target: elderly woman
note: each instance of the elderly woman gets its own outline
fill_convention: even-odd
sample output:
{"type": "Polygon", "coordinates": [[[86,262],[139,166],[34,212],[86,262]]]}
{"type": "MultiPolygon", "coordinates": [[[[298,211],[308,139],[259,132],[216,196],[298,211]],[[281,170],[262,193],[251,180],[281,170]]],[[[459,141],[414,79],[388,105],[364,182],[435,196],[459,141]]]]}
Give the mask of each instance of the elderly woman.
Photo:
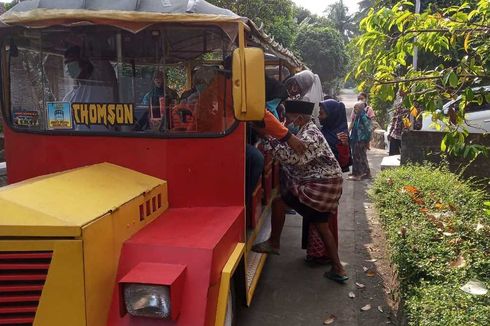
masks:
{"type": "MultiPolygon", "coordinates": [[[[348,172],[352,162],[350,155],[350,147],[348,139],[348,129],[346,111],[344,104],[333,99],[328,99],[320,103],[319,119],[322,126],[321,130],[341,168],[343,172],[348,172]]],[[[306,220],[303,219],[302,248],[308,250],[305,261],[309,264],[326,264],[330,262],[327,252],[320,235],[314,226],[306,220]]],[[[337,236],[336,230],[337,210],[332,215],[331,225],[334,236],[337,236]]]]}
{"type": "Polygon", "coordinates": [[[313,111],[312,116],[311,116],[317,126],[319,126],[319,122],[318,118],[319,114],[319,104],[323,99],[323,92],[320,77],[308,70],[304,70],[294,75],[286,80],[285,83],[289,94],[292,99],[300,100],[310,102],[315,104],[313,111]]]}
{"type": "Polygon", "coordinates": [[[351,144],[353,148],[353,163],[352,176],[348,178],[351,180],[358,181],[362,179],[367,179],[371,178],[371,174],[367,157],[367,151],[371,136],[371,121],[367,116],[365,109],[367,104],[363,102],[357,102],[354,106],[355,117],[350,137],[351,144]]]}

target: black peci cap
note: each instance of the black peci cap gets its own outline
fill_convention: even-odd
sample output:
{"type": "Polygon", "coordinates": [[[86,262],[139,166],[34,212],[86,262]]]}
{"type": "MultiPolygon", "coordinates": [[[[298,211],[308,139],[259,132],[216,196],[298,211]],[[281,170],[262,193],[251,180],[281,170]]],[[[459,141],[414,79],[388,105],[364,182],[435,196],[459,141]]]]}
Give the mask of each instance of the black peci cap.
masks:
{"type": "Polygon", "coordinates": [[[292,100],[288,101],[286,101],[285,104],[286,113],[300,114],[311,115],[313,111],[314,107],[314,103],[311,102],[292,100]]]}

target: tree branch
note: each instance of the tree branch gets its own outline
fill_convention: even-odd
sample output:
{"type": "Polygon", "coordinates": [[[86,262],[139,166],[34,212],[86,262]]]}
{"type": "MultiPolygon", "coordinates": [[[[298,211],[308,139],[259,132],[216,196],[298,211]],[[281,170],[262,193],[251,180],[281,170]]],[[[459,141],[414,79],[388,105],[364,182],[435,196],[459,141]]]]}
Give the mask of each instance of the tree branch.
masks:
{"type": "Polygon", "coordinates": [[[490,27],[480,27],[478,28],[474,28],[456,29],[452,30],[445,28],[424,29],[416,30],[408,30],[398,33],[393,34],[396,36],[400,36],[413,33],[441,33],[462,32],[488,32],[490,31],[490,27]]]}
{"type": "MultiPolygon", "coordinates": [[[[406,79],[401,79],[388,81],[374,80],[375,83],[383,85],[390,84],[407,83],[417,81],[431,80],[440,79],[444,77],[442,76],[425,76],[423,77],[412,78],[406,79]]],[[[458,78],[487,78],[490,76],[470,75],[459,75],[458,78]]]]}

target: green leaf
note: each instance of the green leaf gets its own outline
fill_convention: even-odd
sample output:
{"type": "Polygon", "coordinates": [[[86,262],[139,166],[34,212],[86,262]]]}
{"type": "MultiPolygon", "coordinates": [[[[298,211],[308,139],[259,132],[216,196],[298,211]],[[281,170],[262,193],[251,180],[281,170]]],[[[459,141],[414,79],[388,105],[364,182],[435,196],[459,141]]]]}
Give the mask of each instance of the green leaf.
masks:
{"type": "Polygon", "coordinates": [[[466,35],[464,42],[464,49],[467,53],[468,52],[469,44],[470,44],[471,32],[468,32],[466,35]]]}
{"type": "Polygon", "coordinates": [[[458,77],[454,71],[452,71],[449,75],[449,85],[454,88],[456,88],[458,85],[459,80],[458,77]]]}
{"type": "Polygon", "coordinates": [[[444,86],[447,86],[451,73],[454,73],[451,71],[449,72],[444,76],[442,81],[444,86]]]}

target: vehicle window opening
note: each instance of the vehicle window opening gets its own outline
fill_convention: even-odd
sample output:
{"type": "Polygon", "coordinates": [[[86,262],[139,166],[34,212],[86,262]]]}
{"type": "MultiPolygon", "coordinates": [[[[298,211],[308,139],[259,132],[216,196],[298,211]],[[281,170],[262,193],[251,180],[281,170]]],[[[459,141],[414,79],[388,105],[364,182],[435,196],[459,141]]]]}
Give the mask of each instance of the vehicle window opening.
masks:
{"type": "Polygon", "coordinates": [[[136,34],[108,26],[54,27],[43,30],[17,30],[2,47],[6,53],[4,65],[10,72],[10,107],[6,113],[9,122],[14,129],[40,132],[64,132],[90,134],[122,134],[162,136],[176,135],[225,134],[236,124],[232,110],[231,67],[226,62],[236,47],[236,40],[230,37],[234,33],[225,33],[219,26],[185,26],[160,24],[152,26],[136,34]]]}

